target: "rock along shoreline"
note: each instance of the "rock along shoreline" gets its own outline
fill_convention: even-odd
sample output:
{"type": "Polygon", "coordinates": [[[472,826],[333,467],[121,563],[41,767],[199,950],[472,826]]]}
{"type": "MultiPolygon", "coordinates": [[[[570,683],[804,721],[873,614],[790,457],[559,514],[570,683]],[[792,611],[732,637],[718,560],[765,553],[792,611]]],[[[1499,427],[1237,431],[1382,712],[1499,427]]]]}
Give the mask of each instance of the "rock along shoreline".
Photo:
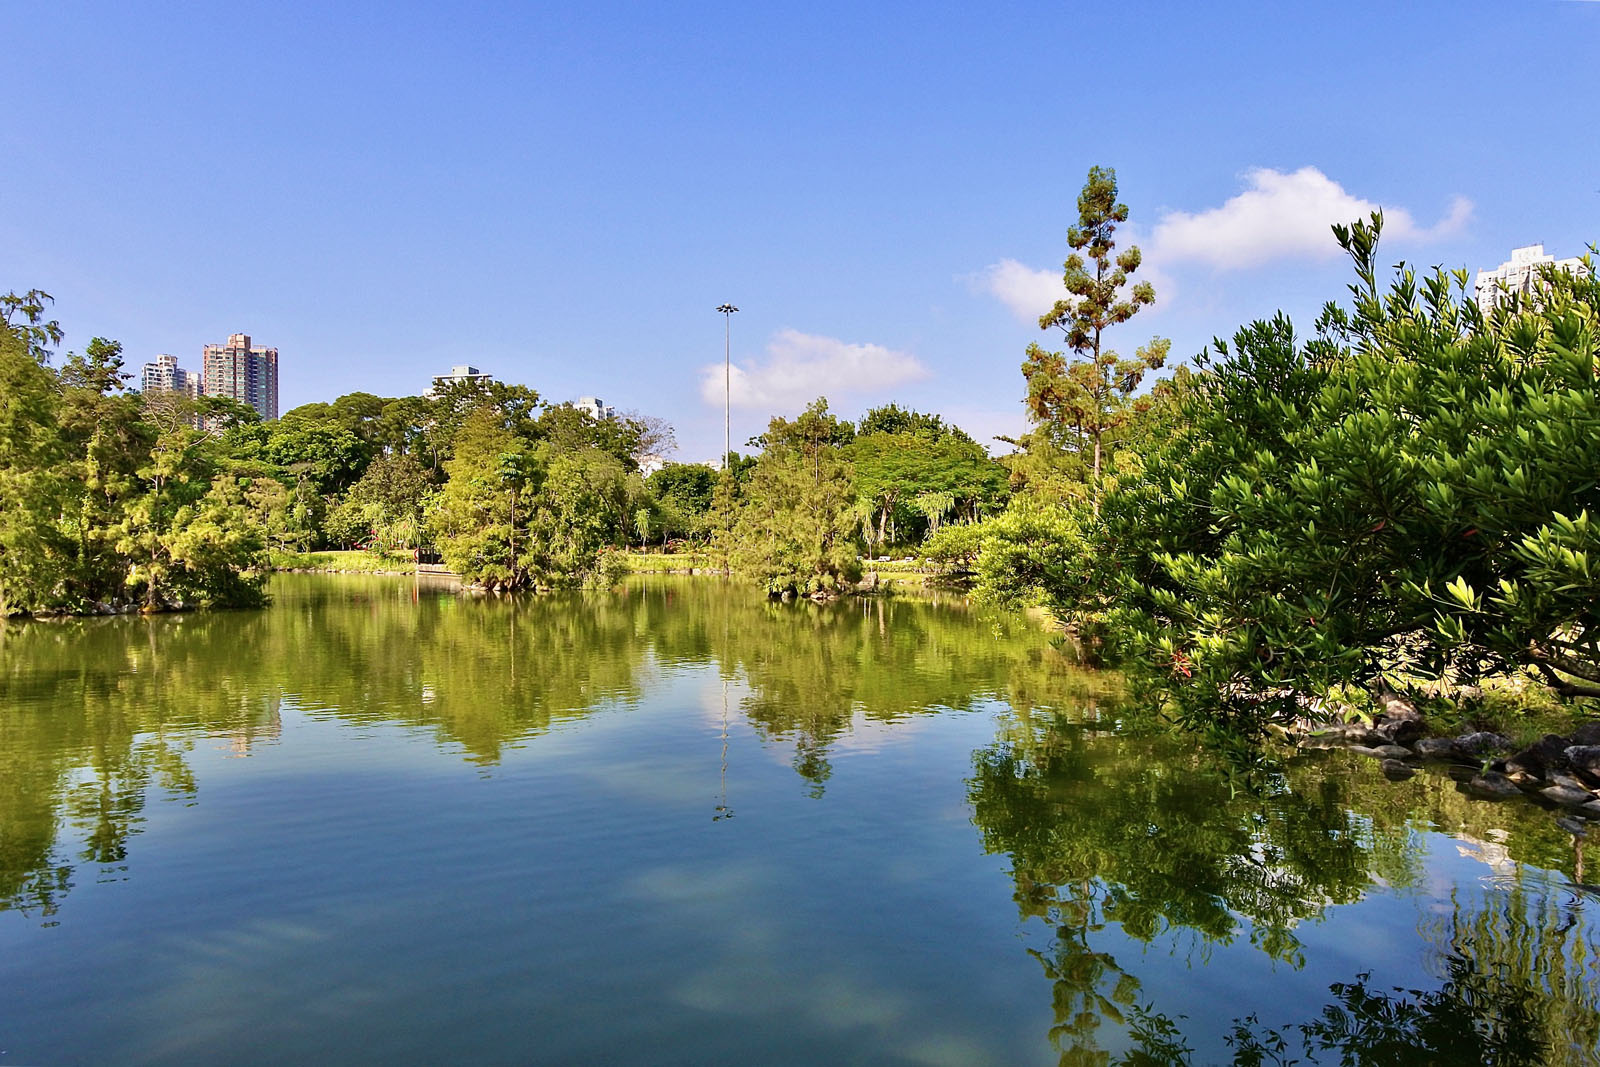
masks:
{"type": "Polygon", "coordinates": [[[1310,726],[1290,733],[1290,740],[1302,749],[1340,749],[1378,760],[1385,776],[1397,781],[1412,777],[1423,764],[1440,765],[1464,794],[1488,801],[1526,799],[1556,812],[1559,826],[1578,836],[1585,836],[1592,823],[1600,823],[1600,722],[1585,722],[1569,735],[1549,734],[1518,750],[1505,735],[1483,731],[1448,737],[1430,736],[1420,713],[1409,701],[1390,693],[1380,698],[1385,710],[1374,722],[1310,726]]]}

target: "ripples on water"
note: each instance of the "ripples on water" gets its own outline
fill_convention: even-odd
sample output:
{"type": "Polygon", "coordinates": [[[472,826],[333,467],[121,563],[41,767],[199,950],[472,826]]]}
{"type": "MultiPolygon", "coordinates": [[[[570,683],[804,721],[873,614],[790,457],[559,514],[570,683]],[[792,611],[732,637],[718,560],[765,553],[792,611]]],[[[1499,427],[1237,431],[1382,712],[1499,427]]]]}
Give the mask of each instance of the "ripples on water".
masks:
{"type": "Polygon", "coordinates": [[[1580,847],[1544,811],[1469,801],[1442,775],[1394,783],[1342,753],[1295,757],[1266,791],[1250,794],[1187,740],[1137,726],[1110,679],[1077,671],[1026,621],[977,615],[958,600],[773,605],[714,581],[641,580],[619,595],[486,601],[388,579],[280,576],[268,611],[8,625],[0,643],[0,1063],[216,1061],[1148,1062],[1599,1062],[1593,891],[1580,847]]]}

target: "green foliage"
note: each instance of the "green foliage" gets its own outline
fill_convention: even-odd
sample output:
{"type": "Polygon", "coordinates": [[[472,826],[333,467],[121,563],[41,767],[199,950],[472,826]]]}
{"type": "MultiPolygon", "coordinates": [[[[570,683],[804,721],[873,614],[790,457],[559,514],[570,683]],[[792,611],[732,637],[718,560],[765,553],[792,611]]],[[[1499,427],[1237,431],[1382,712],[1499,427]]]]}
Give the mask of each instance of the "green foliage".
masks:
{"type": "Polygon", "coordinates": [[[421,542],[425,508],[433,489],[427,470],[412,456],[403,452],[377,456],[350,489],[343,501],[329,515],[324,525],[330,537],[342,543],[363,545],[384,552],[417,548],[421,542]]]}
{"type": "Polygon", "coordinates": [[[927,414],[900,407],[894,403],[867,410],[856,428],[857,435],[888,434],[911,434],[934,440],[951,437],[970,442],[971,438],[957,427],[945,423],[942,417],[936,414],[927,414]]]}
{"type": "Polygon", "coordinates": [[[1565,695],[1600,694],[1600,589],[1589,564],[1600,548],[1589,517],[1600,512],[1600,397],[1595,388],[1600,287],[1593,277],[1552,272],[1534,299],[1513,301],[1485,319],[1467,294],[1465,272],[1418,277],[1403,268],[1386,293],[1377,288],[1376,250],[1382,217],[1373,220],[1335,231],[1357,266],[1353,308],[1327,307],[1311,340],[1301,344],[1283,316],[1244,328],[1202,361],[1205,372],[1180,402],[1183,423],[1136,480],[1108,499],[1099,549],[1116,570],[1128,651],[1161,681],[1161,691],[1186,720],[1253,728],[1269,715],[1294,711],[1304,698],[1344,684],[1371,685],[1404,675],[1468,681],[1529,666],[1565,695]]]}
{"type": "Polygon", "coordinates": [[[921,549],[921,557],[930,562],[941,572],[953,575],[971,574],[989,534],[988,523],[966,523],[947,525],[931,534],[921,549]]]}
{"type": "Polygon", "coordinates": [[[447,564],[466,581],[497,589],[545,588],[582,582],[607,573],[601,566],[601,553],[624,540],[630,499],[628,473],[621,458],[589,446],[564,453],[511,432],[493,412],[484,410],[470,414],[452,443],[454,457],[446,463],[447,481],[430,506],[427,520],[447,564]]]}
{"type": "MultiPolygon", "coordinates": [[[[734,569],[759,581],[771,595],[833,594],[860,576],[854,530],[858,521],[851,467],[839,445],[853,437],[849,425],[829,414],[826,400],[820,399],[794,420],[773,417],[763,438],[765,449],[745,486],[732,527],[720,537],[734,569]]],[[[723,477],[718,492],[726,495],[731,478],[723,477]]]]}
{"type": "Polygon", "coordinates": [[[218,430],[203,429],[205,412],[192,403],[149,403],[125,391],[120,344],[94,337],[82,355],[70,353],[58,372],[48,366],[48,346],[60,340],[59,326],[42,321],[45,294],[0,297],[0,559],[0,614],[76,611],[125,598],[152,610],[179,604],[247,604],[260,602],[265,574],[265,541],[256,504],[247,498],[247,486],[222,470],[215,438],[229,417],[216,408],[218,430]]]}
{"type": "Polygon", "coordinates": [[[907,411],[892,405],[870,411],[863,421],[863,428],[842,451],[852,463],[860,508],[864,515],[863,532],[870,548],[878,552],[887,544],[925,537],[952,516],[971,522],[1006,496],[1006,473],[976,442],[956,428],[946,426],[939,416],[907,411]]]}
{"type": "Polygon", "coordinates": [[[711,518],[713,501],[718,473],[707,464],[688,464],[670,463],[653,473],[645,480],[645,487],[655,504],[654,520],[663,544],[670,538],[705,537],[711,533],[711,518]]]}

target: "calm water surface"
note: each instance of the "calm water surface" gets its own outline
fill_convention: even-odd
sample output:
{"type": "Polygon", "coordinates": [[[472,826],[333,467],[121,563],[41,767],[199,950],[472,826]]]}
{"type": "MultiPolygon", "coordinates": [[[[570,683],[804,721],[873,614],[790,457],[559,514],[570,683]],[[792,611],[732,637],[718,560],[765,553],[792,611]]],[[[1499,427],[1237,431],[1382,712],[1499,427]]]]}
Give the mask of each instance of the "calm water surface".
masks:
{"type": "Polygon", "coordinates": [[[1471,802],[1439,774],[1394,784],[1346,754],[1301,757],[1264,795],[1241,791],[1189,742],[1128,725],[1111,681],[1074,670],[1031,624],[925,600],[778,606],[712,580],[640,580],[623,594],[496,602],[378,577],[279,576],[268,611],[10,625],[0,630],[0,1064],[114,1062],[597,1062],[1214,1063],[1280,1039],[1327,1062],[1600,1062],[1597,899],[1576,841],[1536,807],[1471,802]]]}

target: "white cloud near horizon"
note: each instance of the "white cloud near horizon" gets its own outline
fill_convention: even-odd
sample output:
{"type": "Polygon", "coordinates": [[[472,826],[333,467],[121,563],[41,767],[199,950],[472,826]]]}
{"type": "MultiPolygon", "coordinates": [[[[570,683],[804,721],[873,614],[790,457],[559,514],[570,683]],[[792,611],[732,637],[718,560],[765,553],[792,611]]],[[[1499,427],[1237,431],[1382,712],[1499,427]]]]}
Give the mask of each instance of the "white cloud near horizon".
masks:
{"type": "MultiPolygon", "coordinates": [[[[1330,259],[1342,254],[1330,230],[1333,225],[1367,218],[1380,204],[1353,195],[1316,167],[1306,166],[1291,172],[1256,167],[1243,175],[1247,188],[1218,207],[1192,213],[1173,211],[1163,215],[1147,235],[1133,227],[1125,228],[1126,244],[1139,244],[1145,255],[1138,277],[1153,282],[1163,305],[1174,292],[1171,268],[1184,263],[1203,264],[1219,270],[1245,270],[1283,259],[1330,259]]],[[[995,297],[1024,322],[1034,322],[1063,295],[1060,270],[1040,270],[1007,257],[968,279],[975,287],[995,297]]],[[[1384,234],[1391,242],[1426,243],[1458,234],[1472,217],[1473,205],[1469,199],[1455,196],[1446,215],[1431,226],[1421,225],[1407,209],[1384,207],[1384,234]]]]}
{"type": "MultiPolygon", "coordinates": [[[[1315,167],[1306,166],[1290,173],[1260,167],[1244,173],[1248,188],[1218,207],[1196,213],[1169,212],[1155,225],[1150,242],[1150,257],[1163,265],[1181,261],[1201,262],[1220,269],[1247,269],[1285,258],[1332,258],[1342,253],[1330,232],[1333,225],[1365,218],[1381,205],[1355,196],[1315,167]]],[[[1459,196],[1454,199],[1446,216],[1432,226],[1421,226],[1405,208],[1384,208],[1385,236],[1392,240],[1425,243],[1460,233],[1472,215],[1473,203],[1459,196]]]]}
{"type": "MultiPolygon", "coordinates": [[[[855,393],[869,393],[929,377],[929,370],[911,354],[875,344],[850,343],[834,338],[785,329],[774,334],[767,347],[765,360],[733,363],[728,380],[732,407],[779,411],[797,410],[821,395],[834,399],[855,393]]],[[[721,406],[724,396],[723,364],[717,363],[701,367],[701,397],[708,405],[721,406]]]]}

